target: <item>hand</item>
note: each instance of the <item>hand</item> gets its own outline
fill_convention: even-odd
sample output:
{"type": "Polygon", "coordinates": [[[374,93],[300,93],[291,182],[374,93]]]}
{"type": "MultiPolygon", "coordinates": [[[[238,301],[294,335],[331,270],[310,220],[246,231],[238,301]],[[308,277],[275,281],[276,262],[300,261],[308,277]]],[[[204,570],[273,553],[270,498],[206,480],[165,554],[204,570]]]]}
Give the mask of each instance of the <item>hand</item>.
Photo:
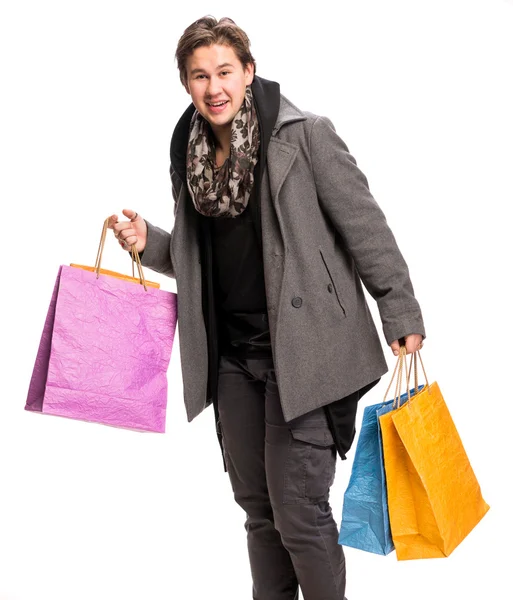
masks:
{"type": "Polygon", "coordinates": [[[143,251],[146,245],[147,239],[147,226],[145,220],[136,212],[130,209],[123,209],[123,215],[130,219],[129,221],[123,221],[119,222],[116,213],[109,218],[108,228],[113,229],[114,235],[118,240],[123,249],[128,251],[134,244],[139,253],[143,251]]]}
{"type": "MultiPolygon", "coordinates": [[[[423,336],[420,334],[410,334],[405,336],[400,341],[404,340],[404,344],[406,348],[406,354],[409,354],[415,352],[423,347],[423,336]]],[[[390,345],[393,352],[396,356],[399,354],[400,342],[399,340],[394,340],[390,345]]]]}

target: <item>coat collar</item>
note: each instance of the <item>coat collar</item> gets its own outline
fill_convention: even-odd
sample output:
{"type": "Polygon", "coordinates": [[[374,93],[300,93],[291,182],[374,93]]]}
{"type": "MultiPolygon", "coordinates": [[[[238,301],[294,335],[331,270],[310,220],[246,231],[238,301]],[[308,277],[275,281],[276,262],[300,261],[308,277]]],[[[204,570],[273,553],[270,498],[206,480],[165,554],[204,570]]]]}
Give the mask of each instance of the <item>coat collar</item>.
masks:
{"type": "Polygon", "coordinates": [[[272,136],[276,135],[283,125],[293,122],[306,120],[307,118],[304,112],[297,107],[287,98],[281,94],[280,97],[280,106],[277,119],[274,127],[272,131],[272,136]]]}

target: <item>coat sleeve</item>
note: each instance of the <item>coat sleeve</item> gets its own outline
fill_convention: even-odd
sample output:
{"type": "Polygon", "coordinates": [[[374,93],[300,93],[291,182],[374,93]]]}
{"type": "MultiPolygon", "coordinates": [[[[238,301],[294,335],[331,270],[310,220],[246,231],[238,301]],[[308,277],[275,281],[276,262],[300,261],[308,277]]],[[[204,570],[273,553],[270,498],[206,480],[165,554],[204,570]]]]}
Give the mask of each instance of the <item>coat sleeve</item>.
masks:
{"type": "Polygon", "coordinates": [[[338,136],[332,123],[327,117],[320,116],[313,123],[310,136],[310,153],[314,178],[321,207],[339,233],[347,250],[353,259],[360,277],[368,291],[377,303],[385,337],[388,344],[408,334],[417,333],[426,336],[420,306],[415,296],[407,265],[401,253],[383,212],[370,192],[367,179],[357,165],[355,158],[351,155],[345,142],[338,136]]]}
{"type": "MultiPolygon", "coordinates": [[[[140,256],[142,265],[172,278],[175,278],[175,273],[171,258],[170,249],[172,232],[169,233],[145,220],[148,229],[147,234],[147,242],[144,250],[140,256]]],[[[174,201],[174,216],[176,216],[177,202],[182,182],[172,169],[170,170],[172,187],[172,193],[174,201]]]]}

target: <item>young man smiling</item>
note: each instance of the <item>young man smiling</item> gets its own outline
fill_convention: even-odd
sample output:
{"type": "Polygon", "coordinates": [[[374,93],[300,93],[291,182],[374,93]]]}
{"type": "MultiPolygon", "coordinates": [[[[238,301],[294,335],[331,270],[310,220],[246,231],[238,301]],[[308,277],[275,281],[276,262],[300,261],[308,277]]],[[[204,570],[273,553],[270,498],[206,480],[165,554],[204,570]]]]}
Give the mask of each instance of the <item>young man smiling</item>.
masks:
{"type": "Polygon", "coordinates": [[[420,308],[415,298],[406,263],[362,173],[329,119],[299,109],[280,93],[280,84],[258,77],[246,34],[232,20],[204,17],[186,28],[175,52],[181,81],[193,101],[176,124],[171,143],[171,177],[176,219],[171,234],[155,226],[130,209],[122,211],[129,220],[120,222],[114,214],[110,224],[125,250],[135,243],[144,265],[176,279],[184,396],[189,422],[213,403],[218,437],[236,500],[245,511],[254,600],[294,600],[300,587],[305,600],[343,600],[346,582],[345,561],[328,498],[334,478],[337,450],[342,459],[354,440],[357,402],[388,371],[381,344],[363,293],[362,281],[377,303],[386,340],[396,354],[402,339],[409,354],[421,347],[425,332],[420,308]]]}
{"type": "Polygon", "coordinates": [[[250,65],[246,71],[242,67],[232,47],[215,44],[209,47],[198,47],[189,60],[190,73],[184,85],[199,113],[207,120],[214,135],[216,150],[216,163],[220,167],[230,155],[231,133],[232,122],[244,100],[246,87],[253,82],[253,70],[250,65]],[[215,73],[214,83],[209,73],[215,73]]]}

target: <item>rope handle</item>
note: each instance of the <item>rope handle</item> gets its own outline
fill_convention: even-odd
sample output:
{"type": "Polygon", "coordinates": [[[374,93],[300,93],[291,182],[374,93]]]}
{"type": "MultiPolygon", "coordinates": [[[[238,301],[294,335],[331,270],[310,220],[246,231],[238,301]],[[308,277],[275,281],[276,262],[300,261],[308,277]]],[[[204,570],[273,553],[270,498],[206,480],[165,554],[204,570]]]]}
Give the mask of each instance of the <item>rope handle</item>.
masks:
{"type": "MultiPolygon", "coordinates": [[[[132,276],[135,278],[134,266],[137,265],[140,283],[147,292],[146,280],[145,280],[142,266],[139,254],[134,243],[134,245],[130,246],[130,251],[132,259],[132,276]]],[[[109,218],[106,218],[104,222],[101,236],[94,268],[99,279],[102,257],[108,228],[109,218]]]]}
{"type": "Polygon", "coordinates": [[[406,385],[407,401],[409,403],[411,397],[410,392],[410,376],[413,363],[414,379],[414,395],[418,394],[418,378],[417,355],[420,360],[426,383],[429,390],[429,383],[420,352],[419,350],[415,351],[410,358],[410,364],[408,369],[406,362],[406,347],[401,344],[398,358],[389,384],[384,396],[383,403],[386,402],[392,384],[396,379],[393,407],[395,409],[401,406],[400,402],[403,373],[404,372],[406,385]]]}

